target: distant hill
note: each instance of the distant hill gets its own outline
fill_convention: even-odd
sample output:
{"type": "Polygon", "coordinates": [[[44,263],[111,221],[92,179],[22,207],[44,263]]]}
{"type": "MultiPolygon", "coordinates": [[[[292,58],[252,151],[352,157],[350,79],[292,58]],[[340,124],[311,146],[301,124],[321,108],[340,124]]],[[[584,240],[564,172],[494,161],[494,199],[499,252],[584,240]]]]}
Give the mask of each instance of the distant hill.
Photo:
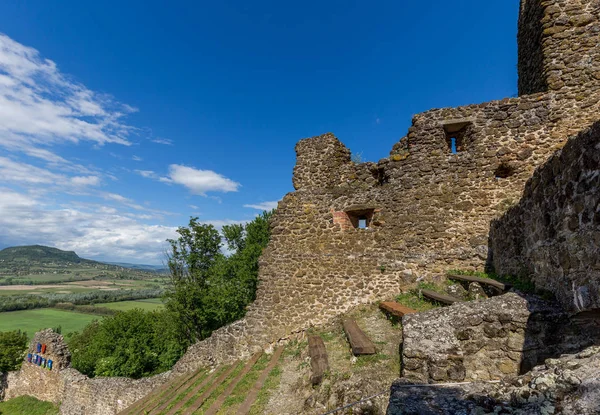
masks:
{"type": "Polygon", "coordinates": [[[169,268],[162,265],[135,264],[118,262],[104,262],[107,264],[118,266],[126,268],[141,270],[146,271],[151,271],[161,273],[168,272],[169,268]]]}
{"type": "Polygon", "coordinates": [[[73,251],[65,251],[57,248],[39,245],[9,247],[0,251],[0,262],[7,263],[28,265],[37,264],[46,264],[51,263],[57,265],[80,264],[78,265],[96,267],[101,266],[106,269],[120,269],[124,268],[142,272],[161,273],[167,272],[168,268],[161,266],[137,264],[109,262],[103,262],[86,259],[80,257],[73,251]]]}
{"type": "Polygon", "coordinates": [[[73,251],[65,251],[51,247],[39,245],[33,245],[29,246],[19,246],[6,248],[0,251],[0,259],[9,262],[29,262],[42,263],[46,262],[61,263],[75,263],[79,264],[86,263],[91,265],[98,262],[81,258],[73,251]]]}

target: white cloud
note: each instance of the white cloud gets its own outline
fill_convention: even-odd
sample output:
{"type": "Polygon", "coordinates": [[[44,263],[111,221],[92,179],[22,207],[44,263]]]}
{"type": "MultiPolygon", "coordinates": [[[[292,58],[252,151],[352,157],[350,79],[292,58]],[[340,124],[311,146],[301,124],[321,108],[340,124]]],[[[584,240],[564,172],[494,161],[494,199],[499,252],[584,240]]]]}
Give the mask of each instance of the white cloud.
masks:
{"type": "Polygon", "coordinates": [[[109,260],[125,260],[130,261],[160,263],[166,246],[165,239],[177,237],[176,227],[141,223],[142,218],[132,217],[119,213],[114,208],[103,208],[88,212],[83,210],[71,208],[51,209],[33,197],[21,194],[9,189],[0,188],[0,242],[4,245],[43,244],[57,247],[61,249],[74,250],[83,257],[97,257],[109,260]]]}
{"type": "Polygon", "coordinates": [[[134,171],[143,177],[148,178],[159,179],[159,177],[154,171],[148,170],[136,170],[134,171]]]}
{"type": "MultiPolygon", "coordinates": [[[[34,196],[19,193],[11,189],[0,187],[0,245],[9,246],[31,244],[43,244],[67,250],[73,250],[83,257],[117,261],[145,263],[161,263],[164,259],[164,253],[168,246],[166,239],[177,238],[176,227],[144,223],[145,220],[154,219],[153,215],[123,213],[114,208],[91,204],[82,204],[70,203],[60,208],[53,208],[34,196]]],[[[220,230],[223,225],[248,222],[228,219],[201,222],[211,224],[220,230]]],[[[112,199],[120,201],[130,200],[117,194],[110,194],[112,199]]]]}
{"type": "Polygon", "coordinates": [[[278,202],[279,201],[269,201],[267,202],[263,202],[256,204],[247,204],[243,205],[244,207],[249,208],[255,209],[263,211],[264,210],[269,211],[273,209],[277,208],[278,202]]]}
{"type": "Polygon", "coordinates": [[[179,184],[184,186],[189,189],[192,194],[205,196],[207,192],[213,191],[226,192],[236,192],[240,186],[240,184],[225,177],[211,170],[202,170],[182,165],[173,164],[169,166],[169,173],[168,177],[160,177],[158,180],[162,182],[179,184]]]}
{"type": "Polygon", "coordinates": [[[132,160],[137,161],[143,161],[143,159],[141,157],[134,155],[132,156],[132,160]]]}
{"type": "Polygon", "coordinates": [[[101,179],[97,176],[77,176],[70,179],[71,183],[77,186],[95,186],[99,184],[101,179]]]}
{"type": "Polygon", "coordinates": [[[199,208],[198,206],[194,205],[188,205],[188,207],[194,210],[198,210],[199,208]]]}
{"type": "Polygon", "coordinates": [[[136,109],[118,103],[106,96],[98,94],[65,76],[59,71],[56,64],[50,60],[42,58],[37,50],[23,45],[0,33],[0,145],[12,151],[23,151],[35,157],[64,162],[62,158],[46,150],[40,150],[38,146],[86,141],[99,145],[110,143],[129,145],[128,137],[135,129],[123,123],[120,119],[136,109]]]}
{"type": "Polygon", "coordinates": [[[151,139],[150,141],[158,144],[169,145],[173,145],[173,141],[169,139],[159,138],[153,138],[155,139],[151,139]]]}
{"type": "Polygon", "coordinates": [[[29,164],[15,161],[6,157],[0,157],[0,181],[7,183],[14,183],[27,186],[37,186],[41,185],[58,186],[62,186],[64,190],[70,190],[70,187],[74,187],[95,186],[101,183],[100,177],[93,175],[71,177],[29,164]]]}

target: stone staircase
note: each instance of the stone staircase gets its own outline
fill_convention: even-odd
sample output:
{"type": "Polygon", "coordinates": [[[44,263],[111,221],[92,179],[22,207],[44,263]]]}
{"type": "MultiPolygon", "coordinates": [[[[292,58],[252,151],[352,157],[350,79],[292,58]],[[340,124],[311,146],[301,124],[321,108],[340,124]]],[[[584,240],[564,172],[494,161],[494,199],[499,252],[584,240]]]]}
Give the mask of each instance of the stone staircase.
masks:
{"type": "Polygon", "coordinates": [[[211,372],[204,369],[188,374],[183,375],[157,388],[148,395],[121,412],[119,415],[187,415],[196,414],[211,415],[238,414],[242,415],[250,413],[267,379],[279,361],[284,348],[280,347],[270,355],[260,352],[255,354],[247,361],[241,361],[228,366],[218,368],[211,372]]]}

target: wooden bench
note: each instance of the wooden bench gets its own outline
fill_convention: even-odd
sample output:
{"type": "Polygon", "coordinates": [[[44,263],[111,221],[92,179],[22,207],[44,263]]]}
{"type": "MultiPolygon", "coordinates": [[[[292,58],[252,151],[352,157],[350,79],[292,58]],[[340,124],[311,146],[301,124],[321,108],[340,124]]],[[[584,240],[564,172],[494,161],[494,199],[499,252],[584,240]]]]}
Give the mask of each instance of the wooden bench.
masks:
{"type": "Polygon", "coordinates": [[[421,290],[422,295],[428,298],[439,302],[444,304],[451,305],[457,302],[462,302],[463,300],[453,297],[449,295],[439,293],[431,290],[427,290],[423,289],[424,290],[421,290]]]}
{"type": "Polygon", "coordinates": [[[449,274],[447,278],[454,280],[468,282],[476,282],[482,284],[488,285],[497,289],[502,292],[510,290],[512,287],[512,285],[503,283],[492,279],[484,278],[473,276],[453,274],[449,274]]]}
{"type": "Polygon", "coordinates": [[[376,350],[374,345],[371,341],[366,335],[358,326],[355,321],[350,319],[343,320],[343,327],[347,337],[352,349],[352,353],[355,355],[368,355],[375,354],[376,350]]]}
{"type": "Polygon", "coordinates": [[[309,351],[309,355],[311,359],[311,369],[312,371],[311,382],[314,386],[320,384],[323,379],[324,374],[329,370],[328,358],[326,349],[323,340],[318,336],[309,336],[308,341],[309,351]]]}
{"type": "Polygon", "coordinates": [[[379,306],[380,309],[384,311],[397,317],[402,317],[407,314],[417,313],[417,311],[402,305],[396,302],[382,302],[379,306]]]}

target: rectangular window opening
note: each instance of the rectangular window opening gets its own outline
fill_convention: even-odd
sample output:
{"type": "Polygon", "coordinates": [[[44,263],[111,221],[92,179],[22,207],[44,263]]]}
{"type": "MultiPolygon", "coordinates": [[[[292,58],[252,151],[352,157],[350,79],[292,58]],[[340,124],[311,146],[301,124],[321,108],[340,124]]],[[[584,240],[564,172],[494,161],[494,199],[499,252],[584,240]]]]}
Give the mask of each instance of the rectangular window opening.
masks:
{"type": "Polygon", "coordinates": [[[469,140],[470,130],[472,123],[471,119],[460,119],[458,120],[452,120],[444,122],[443,125],[447,146],[451,154],[456,154],[465,150],[466,145],[469,140]]]}
{"type": "Polygon", "coordinates": [[[346,213],[351,224],[354,229],[369,229],[372,219],[373,219],[374,209],[366,209],[362,208],[364,209],[348,210],[347,209],[346,213]]]}

